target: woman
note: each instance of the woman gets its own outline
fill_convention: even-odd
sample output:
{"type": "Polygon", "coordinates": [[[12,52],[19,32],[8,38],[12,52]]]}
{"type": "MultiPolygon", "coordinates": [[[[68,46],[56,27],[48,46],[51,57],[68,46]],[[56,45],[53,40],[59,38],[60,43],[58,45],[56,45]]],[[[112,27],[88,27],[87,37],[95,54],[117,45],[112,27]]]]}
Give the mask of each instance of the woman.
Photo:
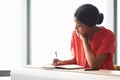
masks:
{"type": "Polygon", "coordinates": [[[95,26],[102,23],[103,21],[103,15],[101,12],[100,14],[98,10],[94,5],[88,4],[83,4],[82,6],[78,7],[74,15],[75,19],[76,26],[75,29],[72,34],[71,46],[71,50],[73,54],[74,58],[69,60],[62,60],[54,59],[52,64],[56,66],[58,65],[75,64],[83,66],[86,68],[92,68],[114,70],[114,64],[113,59],[115,51],[115,46],[116,48],[115,41],[115,34],[111,31],[102,26],[95,26]]]}

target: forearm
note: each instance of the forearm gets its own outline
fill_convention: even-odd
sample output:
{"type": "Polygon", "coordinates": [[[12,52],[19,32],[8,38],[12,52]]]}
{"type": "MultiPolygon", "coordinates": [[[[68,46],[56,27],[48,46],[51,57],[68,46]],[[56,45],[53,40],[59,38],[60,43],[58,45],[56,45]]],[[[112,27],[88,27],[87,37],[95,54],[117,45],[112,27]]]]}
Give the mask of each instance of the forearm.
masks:
{"type": "Polygon", "coordinates": [[[96,57],[95,55],[91,49],[90,44],[89,46],[88,41],[84,40],[83,43],[85,53],[87,61],[90,67],[94,68],[95,66],[96,68],[96,60],[97,62],[96,57]]]}
{"type": "Polygon", "coordinates": [[[69,60],[65,60],[61,61],[61,65],[72,64],[76,64],[76,60],[77,59],[73,58],[69,60]]]}

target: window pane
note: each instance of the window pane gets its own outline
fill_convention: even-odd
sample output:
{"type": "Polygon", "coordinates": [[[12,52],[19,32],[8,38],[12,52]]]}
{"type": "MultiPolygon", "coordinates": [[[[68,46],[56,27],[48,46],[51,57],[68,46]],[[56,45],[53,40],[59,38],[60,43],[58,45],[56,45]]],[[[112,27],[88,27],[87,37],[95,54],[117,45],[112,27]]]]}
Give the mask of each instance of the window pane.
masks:
{"type": "Polygon", "coordinates": [[[67,59],[71,57],[70,54],[70,44],[72,31],[75,27],[74,19],[73,16],[75,11],[77,7],[84,3],[91,3],[98,7],[100,11],[100,12],[104,13],[104,22],[100,25],[103,25],[111,29],[112,28],[108,27],[108,20],[107,22],[108,17],[107,15],[108,9],[107,0],[41,0],[31,0],[31,54],[32,64],[42,65],[43,64],[47,62],[51,62],[54,57],[55,57],[55,51],[59,52],[58,53],[58,58],[63,59],[67,59]]]}
{"type": "Polygon", "coordinates": [[[120,65],[120,57],[119,59],[120,53],[120,35],[119,37],[120,31],[120,0],[116,0],[118,1],[117,4],[117,8],[118,14],[117,12],[118,15],[117,20],[118,18],[117,23],[117,64],[120,65]]]}
{"type": "Polygon", "coordinates": [[[23,14],[25,14],[24,10],[25,8],[24,4],[25,4],[24,0],[0,0],[0,69],[10,69],[14,67],[14,66],[21,65],[22,63],[22,59],[21,56],[23,55],[21,54],[26,52],[25,49],[25,28],[26,30],[25,23],[25,17],[24,19],[25,15],[23,14]]]}

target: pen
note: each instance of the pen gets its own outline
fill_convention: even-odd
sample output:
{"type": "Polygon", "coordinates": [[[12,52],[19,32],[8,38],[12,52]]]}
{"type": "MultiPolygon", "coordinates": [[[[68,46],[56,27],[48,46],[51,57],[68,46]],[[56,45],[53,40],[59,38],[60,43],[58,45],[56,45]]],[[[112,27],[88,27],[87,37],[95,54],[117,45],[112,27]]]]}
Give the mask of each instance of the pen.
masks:
{"type": "Polygon", "coordinates": [[[55,56],[57,59],[57,52],[55,52],[55,56]]]}

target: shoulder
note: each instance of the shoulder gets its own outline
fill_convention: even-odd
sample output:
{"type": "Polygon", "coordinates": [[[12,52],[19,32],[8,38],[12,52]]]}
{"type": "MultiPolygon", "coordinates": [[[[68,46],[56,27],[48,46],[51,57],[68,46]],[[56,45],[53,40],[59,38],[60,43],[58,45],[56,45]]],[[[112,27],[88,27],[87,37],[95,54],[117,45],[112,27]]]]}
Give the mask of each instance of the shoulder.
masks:
{"type": "Polygon", "coordinates": [[[111,31],[111,30],[104,27],[101,27],[101,32],[100,32],[102,36],[103,34],[104,38],[114,38],[115,40],[116,37],[113,31],[111,31]]]}
{"type": "Polygon", "coordinates": [[[96,42],[104,42],[108,43],[111,42],[115,42],[116,38],[115,34],[113,34],[115,33],[110,30],[104,27],[100,27],[100,29],[94,36],[93,40],[96,42]]]}
{"type": "Polygon", "coordinates": [[[111,30],[104,27],[101,27],[101,31],[102,41],[107,43],[111,43],[109,42],[114,43],[116,39],[115,33],[114,35],[114,32],[111,31],[111,30]]]}

